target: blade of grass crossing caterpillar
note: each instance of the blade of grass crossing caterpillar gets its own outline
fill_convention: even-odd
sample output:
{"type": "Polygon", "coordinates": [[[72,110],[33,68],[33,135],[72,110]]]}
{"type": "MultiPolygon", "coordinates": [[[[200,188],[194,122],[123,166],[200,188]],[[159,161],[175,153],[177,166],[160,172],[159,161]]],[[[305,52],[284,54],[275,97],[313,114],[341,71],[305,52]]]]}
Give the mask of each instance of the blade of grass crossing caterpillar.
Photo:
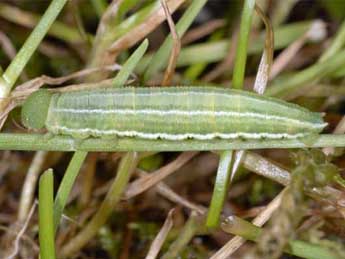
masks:
{"type": "MultiPolygon", "coordinates": [[[[242,15],[240,29],[239,43],[237,49],[238,49],[233,77],[233,87],[241,89],[243,88],[245,68],[247,52],[247,46],[251,24],[252,16],[254,7],[259,16],[264,20],[266,30],[266,35],[265,48],[260,63],[253,90],[262,95],[266,87],[270,71],[270,64],[272,63],[273,53],[273,31],[269,21],[255,2],[251,0],[245,0],[242,15]]],[[[228,176],[223,178],[231,182],[238,170],[240,164],[244,156],[245,152],[241,150],[234,153],[234,161],[232,164],[228,163],[229,170],[226,171],[227,175],[228,176]]],[[[219,196],[225,197],[228,192],[228,182],[222,183],[216,181],[214,188],[214,190],[220,193],[219,196]]],[[[225,162],[230,160],[232,153],[227,155],[225,151],[221,157],[219,167],[225,162]]],[[[219,220],[221,210],[219,210],[217,215],[213,217],[217,217],[217,221],[208,221],[209,225],[215,227],[219,220]]],[[[214,202],[214,196],[211,201],[210,211],[214,210],[214,206],[216,207],[218,203],[214,202]]],[[[217,175],[217,180],[220,173],[218,170],[217,175]]]]}
{"type": "Polygon", "coordinates": [[[221,213],[227,194],[228,193],[223,190],[227,190],[231,170],[233,163],[233,151],[225,151],[221,153],[221,154],[215,181],[214,188],[212,196],[211,205],[207,214],[206,226],[211,228],[219,226],[219,217],[221,213]]]}

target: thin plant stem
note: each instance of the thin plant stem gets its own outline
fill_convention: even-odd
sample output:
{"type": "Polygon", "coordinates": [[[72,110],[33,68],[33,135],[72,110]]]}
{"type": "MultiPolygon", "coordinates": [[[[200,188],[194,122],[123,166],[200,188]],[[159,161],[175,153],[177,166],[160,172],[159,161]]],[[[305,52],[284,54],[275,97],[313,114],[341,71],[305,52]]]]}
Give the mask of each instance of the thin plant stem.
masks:
{"type": "Polygon", "coordinates": [[[43,134],[28,134],[0,133],[0,150],[11,150],[34,151],[38,150],[55,151],[92,151],[96,152],[133,151],[144,152],[149,151],[153,152],[170,151],[200,151],[223,150],[258,149],[281,148],[285,149],[290,148],[306,148],[329,147],[345,147],[345,135],[341,134],[323,134],[316,136],[312,143],[307,143],[300,139],[249,139],[245,140],[237,139],[232,140],[224,139],[213,139],[205,141],[192,139],[177,141],[165,140],[159,139],[155,140],[132,138],[118,138],[115,142],[100,138],[89,138],[80,143],[71,137],[57,135],[48,140],[44,139],[43,134]]]}
{"type": "MultiPolygon", "coordinates": [[[[169,54],[173,44],[173,39],[171,35],[169,35],[159,49],[152,58],[150,66],[145,73],[144,78],[144,82],[151,78],[155,74],[168,62],[169,54]]],[[[195,18],[207,1],[205,0],[194,0],[185,12],[181,18],[176,25],[176,31],[179,37],[181,38],[192,23],[195,18]]]]}
{"type": "Polygon", "coordinates": [[[163,244],[167,237],[169,232],[173,226],[173,214],[175,210],[174,208],[170,210],[164,224],[152,243],[150,247],[149,251],[145,259],[156,259],[163,244]]]}

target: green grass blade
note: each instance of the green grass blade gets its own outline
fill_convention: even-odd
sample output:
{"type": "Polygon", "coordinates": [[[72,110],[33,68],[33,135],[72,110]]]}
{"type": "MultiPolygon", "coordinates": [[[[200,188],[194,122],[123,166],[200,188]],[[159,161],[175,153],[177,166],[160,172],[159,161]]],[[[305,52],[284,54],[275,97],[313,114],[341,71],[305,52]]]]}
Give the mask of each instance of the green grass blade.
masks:
{"type": "MultiPolygon", "coordinates": [[[[208,62],[201,62],[191,65],[184,73],[184,77],[188,79],[188,80],[195,81],[203,72],[209,64],[208,62]]],[[[216,42],[220,40],[224,35],[224,30],[220,30],[222,31],[217,31],[215,32],[209,37],[208,42],[216,42]]]]}
{"type": "Polygon", "coordinates": [[[333,56],[325,61],[324,62],[316,63],[305,69],[298,72],[291,76],[289,76],[288,80],[281,80],[285,77],[280,77],[275,80],[270,87],[266,90],[265,95],[273,96],[278,97],[284,97],[299,89],[300,87],[315,84],[315,82],[337,71],[342,67],[345,66],[345,51],[343,50],[338,52],[333,56]]]}
{"type": "Polygon", "coordinates": [[[135,5],[140,4],[137,0],[123,0],[121,3],[120,8],[119,6],[117,17],[116,15],[114,22],[114,26],[116,23],[116,25],[123,21],[124,20],[126,15],[130,9],[132,9],[135,5]]]}
{"type": "MultiPolygon", "coordinates": [[[[149,79],[167,64],[170,52],[172,48],[173,42],[172,36],[170,34],[159,49],[154,55],[146,72],[144,75],[144,81],[147,81],[149,79]]],[[[193,0],[191,4],[184,13],[180,20],[176,25],[176,31],[181,39],[182,36],[190,26],[195,18],[203,7],[206,4],[207,0],[193,0]]]]}
{"type": "Polygon", "coordinates": [[[310,259],[340,259],[341,257],[332,252],[330,249],[317,245],[300,240],[290,240],[289,243],[289,248],[286,249],[287,253],[303,258],[310,259]]]}
{"type": "Polygon", "coordinates": [[[192,239],[195,236],[202,225],[198,219],[198,217],[195,212],[192,212],[188,220],[180,231],[180,233],[176,240],[171,244],[166,253],[162,255],[161,259],[181,258],[181,252],[185,249],[192,239]]]}
{"type": "Polygon", "coordinates": [[[206,224],[207,227],[214,228],[219,226],[220,216],[226,197],[228,192],[228,188],[230,177],[231,172],[232,164],[233,151],[224,151],[221,155],[218,167],[212,198],[208,213],[206,224]]]}
{"type": "Polygon", "coordinates": [[[135,70],[134,69],[145,53],[148,47],[149,43],[147,39],[145,39],[141,44],[128,59],[125,63],[122,68],[116,76],[113,81],[114,86],[116,87],[120,87],[124,86],[131,73],[135,70]]]}
{"type": "Polygon", "coordinates": [[[242,89],[244,80],[245,72],[246,61],[248,53],[248,42],[250,31],[255,4],[255,0],[245,0],[243,9],[242,14],[240,27],[239,38],[237,46],[234,69],[232,84],[232,87],[238,89],[242,89]]]}
{"type": "Polygon", "coordinates": [[[86,151],[76,151],[73,155],[73,156],[67,168],[61,183],[58,190],[55,200],[54,207],[54,222],[55,230],[57,229],[64,209],[68,198],[76,178],[84,161],[86,157],[87,153],[86,151]]]}
{"type": "Polygon", "coordinates": [[[105,10],[106,10],[107,6],[107,2],[104,0],[90,0],[91,3],[94,8],[96,13],[98,17],[101,17],[105,10]]]}
{"type": "MultiPolygon", "coordinates": [[[[112,29],[111,27],[108,35],[112,38],[108,40],[112,42],[118,39],[122,36],[129,32],[134,28],[142,23],[154,12],[160,7],[160,1],[154,1],[154,2],[147,5],[140,9],[116,26],[115,25],[112,29]]],[[[122,2],[121,7],[124,4],[126,7],[126,2],[122,2]]],[[[123,10],[120,6],[120,11],[123,10]]],[[[116,19],[114,22],[116,23],[116,19]]]]}
{"type": "Polygon", "coordinates": [[[10,91],[14,85],[19,76],[22,72],[25,66],[45,36],[64,6],[68,0],[53,0],[39,22],[14,59],[6,70],[2,77],[3,77],[6,83],[7,83],[4,89],[0,89],[0,97],[7,97],[10,91]]]}
{"type": "Polygon", "coordinates": [[[53,208],[53,170],[49,169],[44,172],[40,178],[39,185],[39,232],[40,254],[41,259],[55,259],[55,250],[54,231],[53,208]]]}
{"type": "Polygon", "coordinates": [[[325,51],[322,55],[319,61],[319,62],[323,62],[332,56],[333,56],[342,49],[342,48],[345,44],[345,20],[344,20],[341,25],[337,32],[337,34],[334,39],[332,43],[325,51]]]}

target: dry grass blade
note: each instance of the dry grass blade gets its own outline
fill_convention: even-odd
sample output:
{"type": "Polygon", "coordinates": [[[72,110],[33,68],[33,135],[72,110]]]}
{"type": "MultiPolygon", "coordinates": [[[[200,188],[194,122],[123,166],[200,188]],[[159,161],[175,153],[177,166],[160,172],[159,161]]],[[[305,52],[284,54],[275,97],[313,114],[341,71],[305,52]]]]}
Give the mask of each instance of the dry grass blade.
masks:
{"type": "MultiPolygon", "coordinates": [[[[345,132],[345,116],[344,116],[337,125],[333,132],[335,134],[344,134],[345,132]]],[[[336,148],[330,147],[325,147],[327,148],[323,148],[323,152],[327,155],[330,155],[334,153],[335,149],[336,148]]]]}
{"type": "Polygon", "coordinates": [[[18,254],[19,250],[20,241],[25,232],[32,217],[35,211],[36,205],[36,203],[34,203],[31,208],[26,220],[23,226],[17,235],[15,241],[14,240],[14,245],[12,253],[5,258],[9,259],[13,259],[16,258],[17,254],[18,254]]]}
{"type": "Polygon", "coordinates": [[[180,52],[181,47],[181,43],[180,39],[176,30],[176,28],[170,13],[169,8],[167,5],[165,0],[161,0],[161,3],[163,7],[168,22],[172,37],[173,41],[173,45],[172,49],[168,63],[168,65],[163,78],[161,85],[169,85],[174,74],[178,57],[180,52]]]}
{"type": "Polygon", "coordinates": [[[234,157],[234,162],[231,171],[230,182],[232,182],[237,171],[238,171],[239,167],[242,163],[246,152],[243,150],[239,150],[235,152],[234,157]]]}
{"type": "MultiPolygon", "coordinates": [[[[114,1],[110,4],[109,4],[102,16],[97,28],[96,35],[93,44],[89,59],[87,63],[87,67],[102,67],[113,63],[114,58],[109,55],[108,54],[107,50],[113,41],[112,34],[114,33],[112,32],[114,25],[114,21],[116,20],[118,12],[123,1],[123,0],[114,1]]],[[[86,77],[83,81],[86,82],[94,82],[105,79],[109,75],[105,71],[99,74],[86,77]]]]}
{"type": "Polygon", "coordinates": [[[181,40],[181,44],[184,45],[186,45],[204,37],[210,34],[216,30],[224,26],[225,24],[225,20],[221,19],[215,19],[211,21],[210,21],[207,23],[190,30],[190,31],[185,34],[181,40]]]}
{"type": "Polygon", "coordinates": [[[112,64],[114,65],[103,66],[105,67],[93,68],[89,68],[78,71],[65,76],[55,78],[44,75],[41,76],[33,79],[25,83],[20,85],[12,92],[11,97],[14,98],[21,98],[25,97],[29,95],[33,92],[37,90],[44,85],[58,85],[70,80],[83,77],[90,74],[102,71],[116,71],[121,69],[121,66],[117,64],[112,64]]]}
{"type": "Polygon", "coordinates": [[[146,257],[146,259],[153,259],[157,258],[159,252],[169,232],[173,226],[173,216],[175,209],[171,209],[169,212],[164,224],[158,234],[155,238],[151,245],[148,253],[146,257]]]}
{"type": "MultiPolygon", "coordinates": [[[[49,58],[53,59],[54,58],[66,58],[70,56],[70,52],[68,52],[68,49],[58,45],[58,44],[45,41],[43,41],[38,48],[41,53],[49,58]]],[[[80,55],[81,58],[84,58],[82,57],[84,56],[80,55]]]]}
{"type": "Polygon", "coordinates": [[[333,133],[336,134],[344,134],[345,132],[345,117],[343,117],[339,122],[337,126],[334,130],[333,133]]]}
{"type": "Polygon", "coordinates": [[[272,79],[276,77],[290,62],[295,56],[297,53],[302,47],[306,41],[306,35],[304,34],[287,48],[282,52],[279,55],[274,61],[271,71],[270,75],[270,79],[272,79]]]}
{"type": "MultiPolygon", "coordinates": [[[[108,50],[110,56],[111,54],[114,58],[122,50],[127,49],[133,46],[145,37],[151,32],[166,19],[165,13],[163,7],[154,12],[153,12],[151,16],[147,18],[145,22],[142,23],[127,33],[122,37],[112,44],[108,50]],[[132,36],[135,35],[135,37],[132,36]]],[[[186,0],[170,0],[166,3],[171,13],[172,13],[186,0]]]]}
{"type": "MultiPolygon", "coordinates": [[[[288,187],[284,187],[286,188],[278,194],[266,207],[252,222],[253,224],[257,226],[261,226],[268,221],[268,220],[272,215],[275,210],[280,206],[282,199],[282,198],[288,187]]],[[[245,239],[239,236],[236,236],[229,241],[209,259],[222,259],[227,258],[235,252],[239,247],[243,245],[246,241],[245,239]]]]}
{"type": "Polygon", "coordinates": [[[190,209],[191,210],[195,211],[200,214],[205,214],[207,210],[206,208],[200,205],[193,203],[182,197],[176,193],[169,187],[165,184],[161,182],[161,183],[158,184],[156,188],[158,193],[171,201],[190,209]]]}
{"type": "Polygon", "coordinates": [[[113,0],[109,5],[106,10],[102,16],[97,29],[96,36],[97,37],[103,35],[106,29],[107,25],[111,23],[111,19],[112,21],[116,15],[117,15],[119,7],[122,4],[123,0],[113,0]]]}
{"type": "MultiPolygon", "coordinates": [[[[199,213],[199,214],[203,214],[206,213],[207,209],[200,205],[195,204],[182,197],[172,190],[169,186],[162,182],[159,182],[155,188],[159,194],[167,199],[180,205],[195,211],[199,213]]],[[[142,177],[144,177],[148,175],[145,171],[137,170],[137,174],[138,174],[142,177]]]]}
{"type": "Polygon", "coordinates": [[[320,20],[315,20],[311,25],[309,30],[299,38],[283,51],[279,54],[279,56],[275,59],[273,64],[271,70],[269,78],[272,79],[276,77],[293,59],[303,46],[308,40],[318,40],[326,35],[325,23],[320,20]]]}
{"type": "Polygon", "coordinates": [[[10,40],[7,36],[6,34],[1,31],[0,32],[0,45],[5,55],[11,60],[15,57],[16,53],[16,51],[13,45],[10,40]]]}
{"type": "Polygon", "coordinates": [[[114,86],[113,81],[113,79],[106,79],[97,82],[91,83],[73,84],[62,87],[61,87],[54,89],[54,92],[60,92],[58,93],[67,92],[78,91],[83,90],[87,90],[99,88],[105,88],[112,87],[114,86]]]}
{"type": "Polygon", "coordinates": [[[80,180],[82,181],[81,186],[81,191],[79,197],[79,203],[81,208],[87,208],[89,203],[90,203],[92,194],[93,192],[93,188],[95,181],[96,172],[97,154],[95,153],[90,153],[87,158],[83,168],[81,169],[84,170],[83,175],[84,177],[80,180]]]}
{"type": "Polygon", "coordinates": [[[196,156],[199,152],[184,152],[176,159],[170,163],[154,172],[150,174],[135,181],[128,186],[124,196],[125,199],[129,199],[143,192],[164,179],[164,178],[168,176],[174,172],[186,163],[191,159],[196,156]]]}
{"type": "Polygon", "coordinates": [[[8,101],[7,103],[3,103],[5,104],[4,109],[0,115],[0,130],[1,130],[3,126],[7,119],[8,115],[12,110],[18,106],[18,104],[14,101],[7,97],[8,101]]]}
{"type": "Polygon", "coordinates": [[[274,41],[273,30],[270,20],[268,18],[263,12],[258,5],[255,5],[255,9],[258,14],[265,24],[266,32],[265,46],[259,66],[253,89],[259,94],[263,94],[266,88],[270,73],[271,66],[273,58],[274,45],[274,41]]]}
{"type": "Polygon", "coordinates": [[[188,244],[197,233],[199,231],[204,228],[204,225],[202,221],[201,217],[198,216],[196,212],[192,211],[187,221],[184,225],[176,239],[174,241],[170,246],[167,251],[161,258],[162,259],[180,258],[181,254],[181,252],[185,249],[188,244]]]}
{"type": "Polygon", "coordinates": [[[22,190],[19,206],[18,213],[18,218],[19,222],[20,222],[24,221],[27,217],[33,200],[36,187],[38,178],[42,170],[42,167],[46,159],[48,153],[44,151],[37,151],[33,159],[26,175],[22,190]]]}
{"type": "Polygon", "coordinates": [[[254,85],[253,89],[256,93],[261,94],[263,94],[266,88],[269,77],[269,67],[267,57],[267,52],[265,49],[262,55],[258,69],[257,76],[256,76],[254,85]]]}

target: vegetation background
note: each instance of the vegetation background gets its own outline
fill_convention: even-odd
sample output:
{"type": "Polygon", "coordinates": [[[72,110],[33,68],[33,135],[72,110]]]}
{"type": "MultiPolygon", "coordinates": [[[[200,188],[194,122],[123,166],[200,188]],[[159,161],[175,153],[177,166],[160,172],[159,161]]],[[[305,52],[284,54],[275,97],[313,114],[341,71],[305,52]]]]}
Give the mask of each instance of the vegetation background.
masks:
{"type": "Polygon", "coordinates": [[[343,175],[345,142],[344,137],[345,49],[345,2],[341,0],[141,0],[38,0],[1,0],[0,5],[0,119],[2,130],[0,137],[0,237],[0,258],[66,258],[255,258],[345,258],[344,236],[345,200],[343,175]],[[301,147],[305,144],[292,140],[229,141],[215,140],[204,143],[189,140],[181,143],[127,139],[112,143],[108,140],[86,140],[74,154],[75,146],[69,138],[56,136],[48,140],[41,134],[29,132],[20,125],[20,106],[28,95],[43,86],[67,91],[80,88],[121,87],[126,84],[151,86],[188,85],[208,85],[243,89],[281,98],[319,112],[325,112],[325,119],[329,124],[324,134],[312,143],[320,149],[287,149],[301,147]]]}

